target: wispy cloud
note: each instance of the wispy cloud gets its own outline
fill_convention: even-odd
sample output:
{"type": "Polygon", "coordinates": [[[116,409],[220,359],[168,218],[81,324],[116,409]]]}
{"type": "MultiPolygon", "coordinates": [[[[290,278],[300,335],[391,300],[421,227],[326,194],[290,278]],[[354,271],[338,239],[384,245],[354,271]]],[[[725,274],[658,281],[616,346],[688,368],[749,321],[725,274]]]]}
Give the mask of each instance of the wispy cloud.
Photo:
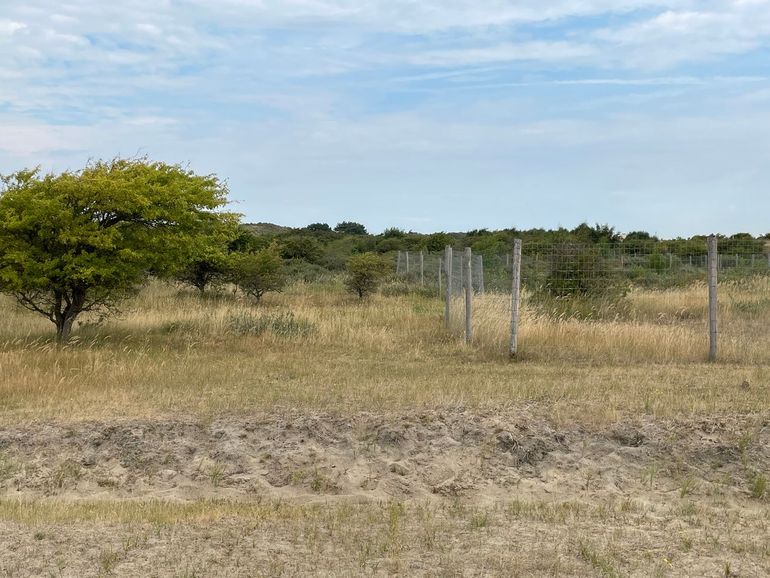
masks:
{"type": "MultiPolygon", "coordinates": [[[[757,228],[770,206],[763,189],[769,178],[770,120],[766,63],[770,47],[770,1],[766,0],[442,0],[179,0],[71,1],[29,0],[0,6],[0,172],[38,163],[57,168],[77,166],[89,158],[143,152],[172,161],[190,161],[201,171],[214,171],[230,178],[233,193],[250,218],[300,224],[345,214],[380,225],[424,223],[436,228],[508,225],[567,223],[587,217],[637,228],[673,229],[696,194],[715,207],[708,219],[727,218],[717,209],[720,196],[742,199],[750,210],[730,216],[757,228]],[[478,199],[471,213],[439,209],[443,197],[478,199]],[[633,210],[606,203],[619,191],[638,202],[633,210]]],[[[705,222],[691,224],[692,229],[721,227],[705,222]]]]}

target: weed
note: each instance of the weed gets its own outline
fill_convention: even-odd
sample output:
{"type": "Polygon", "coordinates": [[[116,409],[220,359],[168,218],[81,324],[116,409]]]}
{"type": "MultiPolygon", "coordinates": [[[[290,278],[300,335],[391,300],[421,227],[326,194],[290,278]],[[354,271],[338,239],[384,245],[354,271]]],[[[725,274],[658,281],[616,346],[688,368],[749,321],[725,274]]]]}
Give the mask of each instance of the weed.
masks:
{"type": "Polygon", "coordinates": [[[477,530],[485,528],[489,526],[491,522],[490,516],[488,512],[484,511],[485,512],[476,512],[471,515],[469,522],[470,528],[473,530],[477,530]]]}
{"type": "Polygon", "coordinates": [[[768,482],[767,477],[761,474],[756,474],[753,478],[750,483],[750,492],[752,497],[756,499],[762,499],[767,494],[768,482]]]}
{"type": "Polygon", "coordinates": [[[229,316],[227,324],[231,331],[239,335],[261,335],[269,331],[278,336],[285,337],[305,337],[317,331],[317,327],[312,323],[306,320],[296,318],[293,312],[284,312],[277,314],[255,314],[248,311],[240,311],[229,316]]]}
{"type": "Polygon", "coordinates": [[[78,481],[82,474],[80,464],[73,460],[67,459],[59,464],[50,474],[48,480],[49,486],[53,489],[61,489],[68,485],[69,483],[78,481]]]}
{"type": "Polygon", "coordinates": [[[586,541],[580,541],[578,548],[579,555],[584,561],[588,562],[591,566],[602,574],[606,578],[620,578],[621,574],[617,571],[608,557],[604,556],[586,541]]]}
{"type": "Polygon", "coordinates": [[[225,475],[225,471],[223,466],[219,464],[214,464],[209,468],[208,473],[208,478],[210,482],[214,487],[218,487],[224,479],[225,475]]]}
{"type": "Polygon", "coordinates": [[[687,476],[681,481],[679,494],[681,499],[692,494],[696,489],[698,484],[691,476],[687,476]]]}

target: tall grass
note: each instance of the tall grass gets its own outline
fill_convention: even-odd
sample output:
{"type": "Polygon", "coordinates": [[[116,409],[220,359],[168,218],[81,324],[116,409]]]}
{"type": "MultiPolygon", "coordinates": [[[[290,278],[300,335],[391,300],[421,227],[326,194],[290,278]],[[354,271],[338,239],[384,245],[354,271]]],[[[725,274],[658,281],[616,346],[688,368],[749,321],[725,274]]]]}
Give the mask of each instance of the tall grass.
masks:
{"type": "Polygon", "coordinates": [[[57,348],[50,323],[2,299],[0,305],[5,322],[0,328],[0,418],[8,422],[30,419],[83,419],[120,416],[251,411],[256,409],[306,407],[333,410],[460,405],[496,406],[524,402],[541,404],[552,418],[589,412],[596,421],[613,420],[627,412],[749,411],[769,406],[768,378],[770,359],[770,281],[755,280],[720,287],[720,364],[707,364],[706,288],[702,285],[662,291],[634,290],[621,302],[550,306],[525,294],[520,333],[521,361],[513,364],[507,358],[510,302],[508,296],[489,294],[474,299],[474,344],[465,347],[462,338],[462,307],[456,302],[449,332],[442,325],[442,301],[420,294],[374,297],[363,301],[345,293],[340,284],[296,284],[280,294],[268,295],[259,307],[231,291],[205,297],[157,282],[147,287],[116,316],[99,324],[86,317],[69,344],[57,348]],[[752,385],[746,390],[737,387],[745,381],[752,385]]]}

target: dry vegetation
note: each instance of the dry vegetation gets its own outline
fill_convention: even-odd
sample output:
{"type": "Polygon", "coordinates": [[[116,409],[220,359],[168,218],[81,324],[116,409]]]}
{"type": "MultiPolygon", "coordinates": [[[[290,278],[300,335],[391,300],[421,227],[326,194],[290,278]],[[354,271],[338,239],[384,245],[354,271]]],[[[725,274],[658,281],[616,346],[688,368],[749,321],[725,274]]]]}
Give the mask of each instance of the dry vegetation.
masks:
{"type": "MultiPolygon", "coordinates": [[[[283,294],[268,296],[260,308],[227,293],[201,301],[196,295],[158,284],[144,291],[119,317],[80,328],[71,344],[59,350],[50,337],[50,324],[3,301],[4,324],[0,331],[0,399],[3,421],[105,419],[154,415],[209,415],[285,407],[344,411],[446,406],[496,406],[535,401],[551,419],[603,423],[642,413],[658,416],[745,411],[769,407],[768,366],[770,359],[770,287],[765,279],[748,286],[724,288],[722,302],[720,364],[706,364],[705,287],[655,292],[638,290],[628,297],[632,309],[591,321],[552,317],[535,307],[524,307],[521,335],[522,362],[511,364],[506,356],[509,325],[507,298],[491,295],[476,300],[476,344],[467,348],[458,334],[446,333],[440,322],[442,303],[417,296],[377,297],[361,303],[338,288],[296,285],[283,294]],[[745,380],[753,387],[740,388],[745,380]]],[[[458,303],[455,317],[459,327],[461,311],[458,303]]]]}
{"type": "Polygon", "coordinates": [[[621,303],[596,304],[588,316],[572,317],[525,298],[521,331],[521,359],[514,363],[506,357],[509,303],[506,297],[489,295],[476,299],[476,343],[465,347],[459,334],[460,306],[451,333],[441,327],[442,302],[415,294],[358,301],[339,286],[296,285],[256,306],[229,292],[205,298],[158,283],[147,288],[114,319],[87,319],[66,347],[55,346],[49,323],[0,300],[4,322],[0,329],[0,542],[20,546],[0,554],[0,576],[157,575],[166,576],[340,574],[624,576],[671,575],[758,576],[770,574],[768,425],[770,408],[770,281],[763,279],[721,286],[720,363],[707,364],[706,286],[661,291],[635,290],[621,303]]]}

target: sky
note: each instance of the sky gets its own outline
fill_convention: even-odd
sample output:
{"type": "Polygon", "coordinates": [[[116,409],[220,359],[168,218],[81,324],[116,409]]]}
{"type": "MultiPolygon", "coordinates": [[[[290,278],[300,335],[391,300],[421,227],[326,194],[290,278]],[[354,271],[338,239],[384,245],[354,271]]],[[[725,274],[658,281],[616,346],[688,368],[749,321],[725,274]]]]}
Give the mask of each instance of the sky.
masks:
{"type": "Polygon", "coordinates": [[[47,171],[76,170],[92,159],[142,155],[220,176],[228,183],[232,205],[248,222],[271,222],[292,226],[354,220],[376,233],[390,226],[419,231],[575,226],[581,222],[608,223],[625,232],[643,230],[669,237],[711,233],[770,233],[770,0],[219,0],[0,0],[0,174],[36,165],[47,171]]]}

